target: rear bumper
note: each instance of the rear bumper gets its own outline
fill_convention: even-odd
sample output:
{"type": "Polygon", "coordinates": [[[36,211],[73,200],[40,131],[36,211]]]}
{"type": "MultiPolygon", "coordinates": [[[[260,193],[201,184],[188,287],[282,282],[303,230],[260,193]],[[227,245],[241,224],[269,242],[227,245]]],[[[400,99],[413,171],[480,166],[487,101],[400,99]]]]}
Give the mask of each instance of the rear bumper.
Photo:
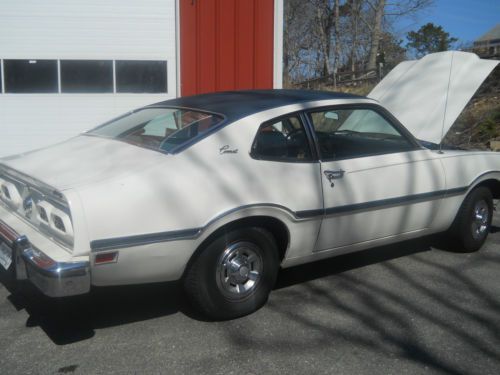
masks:
{"type": "Polygon", "coordinates": [[[28,280],[33,284],[44,294],[50,297],[61,297],[70,296],[88,293],[90,290],[90,265],[88,261],[70,262],[58,262],[53,260],[44,253],[32,245],[27,237],[19,234],[4,222],[0,219],[0,241],[6,244],[12,251],[12,263],[9,269],[17,280],[28,280]]]}

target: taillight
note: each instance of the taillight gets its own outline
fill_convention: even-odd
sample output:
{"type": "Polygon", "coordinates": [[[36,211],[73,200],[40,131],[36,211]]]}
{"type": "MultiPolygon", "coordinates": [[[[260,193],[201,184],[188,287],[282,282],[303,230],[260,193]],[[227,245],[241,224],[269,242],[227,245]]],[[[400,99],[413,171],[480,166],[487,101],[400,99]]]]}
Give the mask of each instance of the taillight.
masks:
{"type": "Polygon", "coordinates": [[[12,183],[6,180],[0,179],[0,198],[7,203],[15,207],[16,211],[22,204],[22,199],[21,195],[16,186],[12,183]]]}

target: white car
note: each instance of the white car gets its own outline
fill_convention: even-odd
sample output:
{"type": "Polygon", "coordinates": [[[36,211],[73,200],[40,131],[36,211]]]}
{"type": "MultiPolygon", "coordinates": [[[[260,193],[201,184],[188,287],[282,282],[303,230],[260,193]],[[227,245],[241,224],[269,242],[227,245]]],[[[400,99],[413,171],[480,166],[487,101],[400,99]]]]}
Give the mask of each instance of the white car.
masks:
{"type": "Polygon", "coordinates": [[[19,280],[27,279],[48,296],[59,297],[88,293],[92,287],[181,280],[193,305],[210,318],[227,319],[250,313],[264,304],[274,284],[279,269],[434,233],[447,232],[458,250],[475,251],[485,242],[492,221],[493,198],[500,198],[500,154],[440,149],[438,145],[468,101],[497,63],[459,52],[445,52],[400,64],[375,88],[368,98],[336,93],[282,90],[227,92],[174,99],[135,110],[86,133],[54,146],[0,160],[0,264],[19,280]]]}

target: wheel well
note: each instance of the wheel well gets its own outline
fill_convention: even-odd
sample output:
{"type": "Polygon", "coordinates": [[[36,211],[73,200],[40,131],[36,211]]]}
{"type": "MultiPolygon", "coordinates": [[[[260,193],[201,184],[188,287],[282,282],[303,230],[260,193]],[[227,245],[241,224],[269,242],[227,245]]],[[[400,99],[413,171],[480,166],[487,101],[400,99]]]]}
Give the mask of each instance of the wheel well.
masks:
{"type": "Polygon", "coordinates": [[[494,199],[500,199],[500,181],[495,179],[489,179],[479,183],[476,187],[483,186],[489,188],[492,194],[494,199]]]}
{"type": "Polygon", "coordinates": [[[186,267],[186,271],[188,269],[192,262],[203,248],[217,237],[226,232],[226,233],[237,228],[248,227],[259,227],[268,230],[274,237],[278,248],[280,261],[284,258],[289,242],[289,231],[286,225],[281,221],[273,217],[265,216],[251,216],[253,217],[242,218],[226,224],[219,228],[207,237],[198,247],[191,257],[186,267]]]}

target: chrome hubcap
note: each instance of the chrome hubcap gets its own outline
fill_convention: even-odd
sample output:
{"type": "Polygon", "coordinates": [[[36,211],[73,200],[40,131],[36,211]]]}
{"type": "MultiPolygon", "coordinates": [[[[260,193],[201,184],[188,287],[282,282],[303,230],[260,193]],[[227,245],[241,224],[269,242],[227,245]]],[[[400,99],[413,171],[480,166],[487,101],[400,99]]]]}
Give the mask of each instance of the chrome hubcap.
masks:
{"type": "Polygon", "coordinates": [[[482,200],[477,202],[475,206],[473,211],[472,230],[473,238],[478,239],[484,237],[488,230],[489,224],[489,208],[486,201],[482,200]]]}
{"type": "Polygon", "coordinates": [[[249,242],[238,242],[227,246],[219,260],[217,272],[217,283],[221,291],[228,297],[236,297],[240,298],[252,292],[256,287],[261,278],[262,270],[262,260],[260,256],[256,245],[249,242]]]}

